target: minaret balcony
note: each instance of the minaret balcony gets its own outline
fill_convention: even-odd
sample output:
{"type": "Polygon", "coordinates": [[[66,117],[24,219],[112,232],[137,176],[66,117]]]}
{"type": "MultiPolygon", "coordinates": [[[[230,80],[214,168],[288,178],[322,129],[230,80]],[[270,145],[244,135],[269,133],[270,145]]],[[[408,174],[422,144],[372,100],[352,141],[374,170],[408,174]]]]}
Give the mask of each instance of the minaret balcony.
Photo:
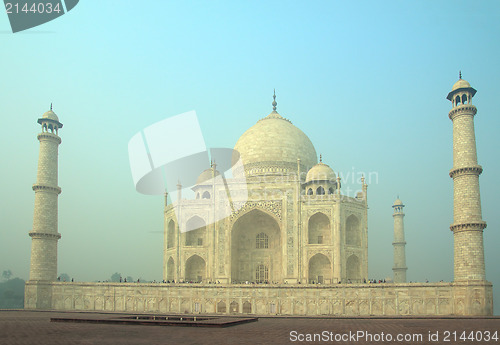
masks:
{"type": "Polygon", "coordinates": [[[449,117],[452,121],[456,116],[463,115],[472,115],[472,116],[476,115],[477,111],[477,109],[474,105],[470,104],[463,104],[465,105],[460,105],[453,108],[449,113],[449,117]]]}

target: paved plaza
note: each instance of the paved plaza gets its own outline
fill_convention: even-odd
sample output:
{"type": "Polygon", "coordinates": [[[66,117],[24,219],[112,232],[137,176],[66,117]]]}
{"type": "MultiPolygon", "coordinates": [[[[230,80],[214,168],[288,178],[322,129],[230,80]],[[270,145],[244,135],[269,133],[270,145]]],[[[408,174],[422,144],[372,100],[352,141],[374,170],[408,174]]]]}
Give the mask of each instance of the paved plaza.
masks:
{"type": "Polygon", "coordinates": [[[114,314],[41,311],[20,311],[0,311],[0,345],[19,344],[29,345],[40,344],[56,345],[63,344],[138,345],[142,344],[153,345],[159,344],[172,345],[195,344],[209,345],[214,344],[348,344],[500,344],[500,339],[495,339],[495,331],[500,336],[500,317],[480,318],[439,318],[312,318],[290,317],[259,318],[259,321],[225,328],[174,327],[168,326],[138,326],[80,323],[50,322],[50,318],[58,317],[71,318],[98,318],[119,316],[114,314]],[[459,338],[465,335],[467,339],[463,341],[459,338]],[[471,340],[471,333],[476,340],[471,340]],[[484,340],[489,336],[490,341],[484,340]]]}

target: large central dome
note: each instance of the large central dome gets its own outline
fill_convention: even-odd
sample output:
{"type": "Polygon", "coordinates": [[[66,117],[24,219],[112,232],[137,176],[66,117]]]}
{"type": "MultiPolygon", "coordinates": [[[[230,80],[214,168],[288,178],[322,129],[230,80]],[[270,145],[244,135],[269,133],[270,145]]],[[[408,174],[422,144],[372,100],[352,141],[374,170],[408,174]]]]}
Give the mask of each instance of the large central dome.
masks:
{"type": "Polygon", "coordinates": [[[302,168],[309,169],[317,163],[317,157],[315,149],[309,138],[289,121],[277,113],[275,109],[275,102],[273,102],[274,110],[266,117],[260,120],[240,137],[235,146],[235,150],[239,152],[243,164],[246,172],[252,175],[266,173],[286,173],[291,170],[296,172],[297,168],[297,159],[301,160],[302,168]]]}

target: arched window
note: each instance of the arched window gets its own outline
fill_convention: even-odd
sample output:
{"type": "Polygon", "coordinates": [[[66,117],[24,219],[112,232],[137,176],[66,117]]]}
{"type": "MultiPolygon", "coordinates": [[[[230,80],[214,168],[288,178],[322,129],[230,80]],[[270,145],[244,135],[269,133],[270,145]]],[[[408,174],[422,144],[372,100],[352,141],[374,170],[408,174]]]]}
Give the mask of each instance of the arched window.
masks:
{"type": "Polygon", "coordinates": [[[230,307],[230,313],[233,314],[239,313],[239,305],[236,301],[232,301],[234,302],[231,302],[230,307]]]}
{"type": "Polygon", "coordinates": [[[196,199],[200,199],[200,196],[199,191],[196,195],[196,199]]]}
{"type": "Polygon", "coordinates": [[[201,218],[197,216],[194,216],[186,222],[185,243],[186,246],[203,246],[205,236],[206,226],[205,221],[201,218]]]}
{"type": "Polygon", "coordinates": [[[330,187],[329,190],[329,194],[334,194],[334,190],[333,187],[330,187]]]}
{"type": "Polygon", "coordinates": [[[204,259],[199,256],[195,254],[185,261],[185,278],[187,281],[198,282],[202,282],[206,275],[206,264],[204,259]]]}
{"type": "Polygon", "coordinates": [[[464,94],[462,96],[462,104],[467,104],[467,96],[468,95],[464,94]]]}
{"type": "Polygon", "coordinates": [[[217,303],[217,313],[226,313],[226,305],[224,301],[221,301],[217,303]]]}
{"type": "Polygon", "coordinates": [[[243,313],[250,314],[251,312],[252,307],[250,302],[248,301],[247,301],[243,303],[243,313]]]}
{"type": "Polygon", "coordinates": [[[323,187],[321,186],[319,186],[316,191],[316,194],[319,195],[325,195],[325,191],[323,187]]]}
{"type": "Polygon", "coordinates": [[[205,191],[202,196],[203,199],[210,199],[210,193],[207,191],[205,191]]]}
{"type": "Polygon", "coordinates": [[[269,240],[268,235],[262,232],[263,233],[259,233],[256,237],[256,248],[259,249],[265,249],[269,248],[269,240]]]}
{"type": "Polygon", "coordinates": [[[330,223],[330,219],[324,214],[319,212],[310,217],[308,224],[308,244],[324,244],[331,245],[332,243],[331,238],[330,223]]]}
{"type": "Polygon", "coordinates": [[[310,187],[307,192],[307,195],[313,195],[313,191],[310,187]]]}
{"type": "Polygon", "coordinates": [[[347,279],[354,283],[358,283],[361,282],[361,272],[360,262],[357,256],[356,255],[352,255],[347,259],[346,266],[347,279]]]}
{"type": "Polygon", "coordinates": [[[269,272],[268,271],[268,267],[265,265],[261,264],[257,266],[256,271],[256,282],[262,283],[267,281],[268,279],[269,272]]]}
{"type": "Polygon", "coordinates": [[[171,256],[167,262],[167,280],[169,280],[171,281],[175,279],[175,266],[174,261],[172,257],[171,256]]]}
{"type": "Polygon", "coordinates": [[[361,244],[361,230],[360,223],[357,217],[353,215],[351,215],[347,218],[346,223],[346,244],[349,245],[356,246],[360,246],[361,244]]]}
{"type": "Polygon", "coordinates": [[[309,261],[309,283],[318,283],[322,284],[325,283],[325,280],[330,282],[332,277],[331,262],[324,254],[319,253],[311,257],[309,261]]]}
{"type": "Polygon", "coordinates": [[[455,99],[455,103],[457,107],[460,103],[460,96],[457,95],[455,99]]]}

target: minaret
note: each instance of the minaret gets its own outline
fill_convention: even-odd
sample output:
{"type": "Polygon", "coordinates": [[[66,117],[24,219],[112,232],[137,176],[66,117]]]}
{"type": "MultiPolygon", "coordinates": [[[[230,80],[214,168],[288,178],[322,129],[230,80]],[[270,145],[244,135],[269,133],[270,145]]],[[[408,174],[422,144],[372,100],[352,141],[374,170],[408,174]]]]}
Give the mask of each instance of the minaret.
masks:
{"type": "Polygon", "coordinates": [[[58,232],[58,196],[61,192],[61,188],[58,185],[58,147],[62,140],[58,135],[58,131],[63,125],[53,111],[51,104],[51,109],[43,114],[37,121],[41,126],[41,132],[37,137],[40,143],[37,177],[36,182],[32,188],[35,192],[35,198],[33,228],[29,234],[32,239],[30,274],[30,281],[55,281],[57,276],[57,243],[61,236],[58,232]]]}
{"type": "Polygon", "coordinates": [[[486,222],[482,221],[479,181],[479,176],[482,172],[482,167],[477,163],[477,159],[474,126],[474,117],[477,112],[476,107],[470,103],[476,91],[467,81],[463,80],[460,72],[459,79],[453,86],[452,90],[446,98],[452,102],[452,109],[448,114],[453,123],[453,168],[449,174],[454,184],[454,216],[453,223],[450,228],[454,235],[454,281],[485,280],[485,270],[483,240],[483,230],[486,226],[486,222]]]}
{"type": "Polygon", "coordinates": [[[406,245],[404,233],[404,217],[405,215],[403,211],[404,205],[400,199],[398,198],[394,203],[393,207],[394,211],[393,215],[394,221],[394,240],[393,244],[394,248],[394,265],[393,270],[394,278],[394,283],[406,283],[406,273],[407,269],[406,265],[405,246],[406,245]]]}

